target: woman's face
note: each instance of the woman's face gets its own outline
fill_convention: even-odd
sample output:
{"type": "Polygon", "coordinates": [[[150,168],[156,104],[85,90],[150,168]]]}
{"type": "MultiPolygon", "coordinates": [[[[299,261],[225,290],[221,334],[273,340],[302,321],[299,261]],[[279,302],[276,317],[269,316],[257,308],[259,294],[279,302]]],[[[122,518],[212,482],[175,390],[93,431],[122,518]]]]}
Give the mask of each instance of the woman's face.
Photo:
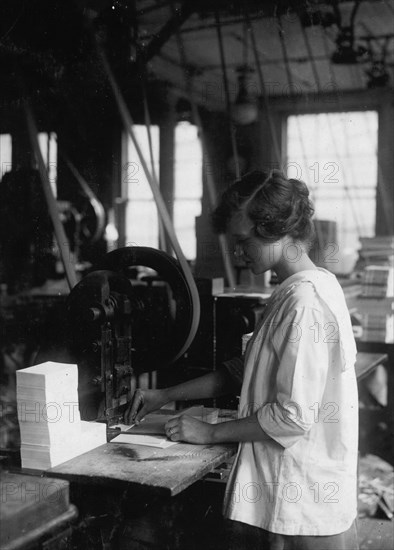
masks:
{"type": "Polygon", "coordinates": [[[254,223],[241,211],[234,214],[229,223],[229,231],[235,242],[235,254],[242,259],[252,272],[256,275],[263,273],[268,270],[274,269],[280,260],[283,250],[283,239],[268,242],[257,236],[254,229],[254,223]]]}

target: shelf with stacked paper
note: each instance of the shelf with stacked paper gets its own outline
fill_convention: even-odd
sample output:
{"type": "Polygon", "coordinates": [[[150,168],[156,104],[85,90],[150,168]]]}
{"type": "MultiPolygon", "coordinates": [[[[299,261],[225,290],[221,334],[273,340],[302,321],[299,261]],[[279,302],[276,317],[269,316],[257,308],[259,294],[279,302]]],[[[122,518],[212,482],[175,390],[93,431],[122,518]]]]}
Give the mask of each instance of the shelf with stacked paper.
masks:
{"type": "Polygon", "coordinates": [[[377,342],[389,344],[394,344],[394,297],[377,298],[361,297],[351,298],[347,300],[349,310],[353,317],[360,322],[360,330],[356,332],[356,339],[362,342],[377,342]]]}
{"type": "Polygon", "coordinates": [[[364,267],[360,284],[355,285],[351,288],[344,288],[347,304],[353,320],[353,327],[358,351],[376,354],[387,354],[387,360],[384,364],[386,383],[386,418],[392,426],[394,420],[393,416],[394,410],[394,371],[393,367],[394,363],[394,269],[389,261],[386,265],[369,265],[364,267]]]}
{"type": "Polygon", "coordinates": [[[394,343],[394,268],[390,261],[385,265],[369,265],[365,266],[362,272],[362,276],[361,285],[358,286],[358,293],[354,293],[346,295],[348,307],[354,318],[358,319],[360,323],[360,334],[357,335],[360,340],[366,342],[381,342],[389,344],[394,343]]]}

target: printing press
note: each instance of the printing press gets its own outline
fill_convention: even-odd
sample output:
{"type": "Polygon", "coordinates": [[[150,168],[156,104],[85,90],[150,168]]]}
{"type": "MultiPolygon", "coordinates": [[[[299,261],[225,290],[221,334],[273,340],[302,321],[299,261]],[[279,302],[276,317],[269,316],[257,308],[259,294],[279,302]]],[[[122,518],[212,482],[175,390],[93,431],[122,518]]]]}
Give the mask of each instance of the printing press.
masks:
{"type": "Polygon", "coordinates": [[[132,377],[141,372],[153,371],[171,365],[184,354],[195,336],[199,320],[198,309],[198,295],[192,293],[177,261],[164,252],[146,247],[125,247],[108,253],[98,268],[81,280],[71,292],[67,302],[67,315],[70,347],[78,363],[80,382],[80,405],[84,415],[84,408],[99,421],[107,421],[108,428],[120,422],[133,394],[132,377]],[[152,277],[130,278],[130,274],[138,266],[146,266],[158,274],[152,277]]]}

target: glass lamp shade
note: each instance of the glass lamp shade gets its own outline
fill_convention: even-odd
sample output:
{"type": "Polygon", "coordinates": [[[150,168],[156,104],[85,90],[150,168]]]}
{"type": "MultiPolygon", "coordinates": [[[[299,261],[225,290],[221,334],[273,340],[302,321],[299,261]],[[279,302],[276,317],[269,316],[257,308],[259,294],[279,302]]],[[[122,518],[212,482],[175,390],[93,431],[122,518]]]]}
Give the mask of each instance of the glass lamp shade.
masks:
{"type": "Polygon", "coordinates": [[[232,114],[233,121],[237,124],[242,125],[246,125],[256,121],[258,117],[258,108],[255,102],[250,100],[246,100],[238,103],[238,101],[233,105],[232,114]]]}
{"type": "Polygon", "coordinates": [[[232,108],[232,118],[235,123],[241,125],[246,125],[256,121],[258,117],[258,107],[256,102],[256,98],[250,95],[247,85],[247,67],[244,67],[242,72],[238,75],[238,93],[232,108]]]}

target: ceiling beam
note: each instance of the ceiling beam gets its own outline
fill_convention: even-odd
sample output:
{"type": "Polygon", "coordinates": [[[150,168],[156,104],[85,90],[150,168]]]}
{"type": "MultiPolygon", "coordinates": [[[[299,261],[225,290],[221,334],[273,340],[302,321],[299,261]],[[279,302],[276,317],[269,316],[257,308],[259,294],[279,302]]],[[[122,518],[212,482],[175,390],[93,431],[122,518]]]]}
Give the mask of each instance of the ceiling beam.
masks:
{"type": "Polygon", "coordinates": [[[158,54],[161,48],[192,14],[196,8],[194,2],[185,0],[182,4],[180,8],[175,11],[175,15],[167,21],[158,33],[157,32],[147,46],[139,51],[139,57],[141,62],[145,64],[151,60],[154,56],[158,54]]]}

